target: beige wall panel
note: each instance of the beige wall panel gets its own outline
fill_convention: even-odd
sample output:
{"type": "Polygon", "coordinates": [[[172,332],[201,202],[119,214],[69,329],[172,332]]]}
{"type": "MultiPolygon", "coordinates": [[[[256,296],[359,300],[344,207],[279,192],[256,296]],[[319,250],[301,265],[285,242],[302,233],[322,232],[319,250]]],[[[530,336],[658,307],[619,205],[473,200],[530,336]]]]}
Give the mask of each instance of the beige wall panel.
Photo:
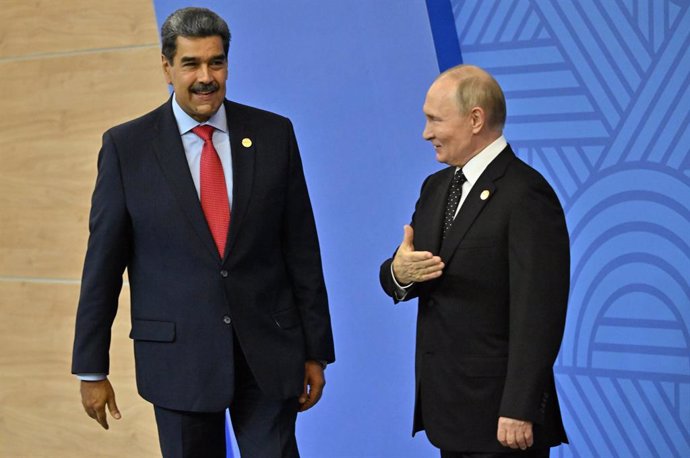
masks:
{"type": "Polygon", "coordinates": [[[132,345],[128,335],[130,327],[129,320],[128,289],[123,290],[120,309],[113,330],[111,357],[111,379],[116,391],[117,401],[123,417],[120,421],[109,419],[111,430],[105,431],[84,413],[80,403],[79,382],[70,373],[71,346],[73,337],[74,317],[79,286],[75,284],[53,284],[10,282],[0,282],[0,389],[0,457],[67,457],[71,458],[100,456],[160,457],[152,406],[136,394],[132,345]]]}
{"type": "Polygon", "coordinates": [[[85,54],[0,63],[3,86],[13,90],[3,97],[3,109],[0,114],[0,206],[4,214],[0,225],[0,276],[24,277],[79,278],[86,244],[90,195],[95,181],[97,156],[103,131],[112,126],[147,112],[165,101],[168,94],[159,64],[160,54],[157,46],[103,53],[85,54]]]}
{"type": "Polygon", "coordinates": [[[0,59],[57,52],[157,44],[158,36],[152,0],[107,0],[103,1],[79,0],[2,0],[0,10],[0,59]]]}
{"type": "Polygon", "coordinates": [[[111,420],[111,430],[105,431],[84,413],[80,403],[79,382],[70,373],[71,346],[79,285],[77,281],[60,282],[56,278],[79,279],[87,235],[89,200],[96,173],[96,160],[103,130],[155,108],[168,97],[161,73],[157,30],[152,0],[0,0],[0,80],[4,89],[0,114],[0,261],[0,457],[59,457],[160,456],[152,407],[136,393],[129,319],[128,290],[124,289],[121,310],[114,325],[111,358],[112,378],[123,420],[111,420]],[[32,282],[19,281],[19,277],[32,277],[32,282]]]}

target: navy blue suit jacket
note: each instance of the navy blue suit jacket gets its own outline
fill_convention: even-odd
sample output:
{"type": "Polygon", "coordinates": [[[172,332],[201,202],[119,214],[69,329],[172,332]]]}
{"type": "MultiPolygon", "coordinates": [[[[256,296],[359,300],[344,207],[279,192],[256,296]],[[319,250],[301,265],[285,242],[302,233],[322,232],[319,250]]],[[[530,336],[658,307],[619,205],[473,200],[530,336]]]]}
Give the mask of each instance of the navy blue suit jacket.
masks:
{"type": "Polygon", "coordinates": [[[298,149],[290,120],[278,115],[232,102],[225,101],[233,160],[233,203],[225,256],[221,260],[209,231],[187,163],[170,100],[155,111],[105,132],[98,162],[98,176],[92,200],[89,239],[77,316],[72,373],[108,373],[111,325],[116,314],[123,273],[126,267],[131,291],[132,338],[134,343],[138,391],[144,398],[161,407],[187,411],[220,411],[230,404],[233,391],[233,332],[239,341],[258,384],[267,396],[282,399],[299,395],[303,388],[305,359],[334,361],[331,327],[316,230],[298,149]]]}
{"type": "MultiPolygon", "coordinates": [[[[445,239],[441,235],[444,206],[455,168],[449,167],[428,177],[423,184],[412,221],[415,250],[433,252],[442,258],[445,267],[441,278],[414,285],[404,300],[419,298],[416,351],[416,401],[414,432],[423,429],[432,443],[445,450],[472,452],[498,452],[510,450],[501,446],[496,437],[499,416],[534,421],[534,447],[548,447],[567,441],[562,423],[552,368],[562,340],[569,288],[569,240],[562,208],[553,190],[540,174],[516,157],[508,145],[488,166],[471,189],[445,239]]],[[[395,288],[391,273],[392,257],[381,265],[380,278],[384,290],[393,297],[395,288]]]]}

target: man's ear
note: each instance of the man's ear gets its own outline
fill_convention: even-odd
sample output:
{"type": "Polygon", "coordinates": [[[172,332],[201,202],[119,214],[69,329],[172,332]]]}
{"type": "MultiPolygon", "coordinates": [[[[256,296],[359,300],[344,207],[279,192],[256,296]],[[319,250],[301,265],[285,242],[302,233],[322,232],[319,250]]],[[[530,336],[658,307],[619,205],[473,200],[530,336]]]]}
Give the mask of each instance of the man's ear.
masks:
{"type": "Polygon", "coordinates": [[[172,80],[170,74],[170,68],[172,65],[164,55],[161,55],[161,60],[163,72],[166,80],[167,84],[172,84],[172,80]]]}
{"type": "Polygon", "coordinates": [[[484,110],[480,107],[474,107],[470,112],[470,119],[472,126],[472,130],[474,134],[478,133],[482,130],[485,123],[485,114],[484,110]]]}

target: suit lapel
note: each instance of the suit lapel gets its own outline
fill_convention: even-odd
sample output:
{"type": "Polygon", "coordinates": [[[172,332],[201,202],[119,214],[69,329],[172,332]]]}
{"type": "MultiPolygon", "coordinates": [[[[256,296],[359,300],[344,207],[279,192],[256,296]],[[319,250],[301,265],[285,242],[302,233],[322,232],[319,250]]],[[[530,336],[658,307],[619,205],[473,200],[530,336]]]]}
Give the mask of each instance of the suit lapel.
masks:
{"type": "MultiPolygon", "coordinates": [[[[490,202],[491,198],[498,188],[495,181],[503,175],[508,165],[515,156],[510,147],[508,145],[489,165],[480,176],[468,195],[441,246],[440,255],[441,259],[447,264],[450,260],[467,232],[486,205],[490,202]]],[[[439,217],[439,224],[442,224],[442,219],[439,217]]]]}
{"type": "Polygon", "coordinates": [[[233,199],[230,225],[226,247],[225,260],[232,251],[235,243],[250,201],[254,175],[255,155],[256,140],[247,124],[246,119],[233,102],[225,101],[231,147],[233,175],[233,199]]]}
{"type": "Polygon", "coordinates": [[[172,191],[179,203],[183,212],[206,248],[217,258],[218,252],[207,224],[192,178],[177,125],[173,114],[171,100],[159,109],[159,117],[155,127],[155,137],[152,142],[153,148],[163,172],[171,187],[172,191]]]}

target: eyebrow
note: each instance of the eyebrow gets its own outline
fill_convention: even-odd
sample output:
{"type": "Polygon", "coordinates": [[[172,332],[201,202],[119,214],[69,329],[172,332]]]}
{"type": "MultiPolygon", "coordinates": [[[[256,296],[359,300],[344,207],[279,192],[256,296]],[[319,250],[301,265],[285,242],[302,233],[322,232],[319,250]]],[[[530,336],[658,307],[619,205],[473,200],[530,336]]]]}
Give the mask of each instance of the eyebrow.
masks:
{"type": "MultiPolygon", "coordinates": [[[[183,63],[191,63],[198,62],[200,59],[197,57],[184,56],[180,58],[180,62],[183,63]]],[[[218,54],[220,55],[213,56],[208,60],[210,61],[223,60],[225,62],[226,58],[225,54],[218,54]]]]}

